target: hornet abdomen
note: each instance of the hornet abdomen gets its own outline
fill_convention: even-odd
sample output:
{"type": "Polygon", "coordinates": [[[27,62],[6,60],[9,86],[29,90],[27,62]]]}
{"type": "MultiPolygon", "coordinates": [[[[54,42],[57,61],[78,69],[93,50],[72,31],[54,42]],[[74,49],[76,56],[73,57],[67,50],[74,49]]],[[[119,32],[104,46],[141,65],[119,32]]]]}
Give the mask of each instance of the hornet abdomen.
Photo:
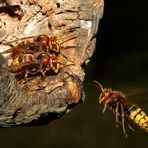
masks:
{"type": "Polygon", "coordinates": [[[129,115],[128,116],[130,119],[131,120],[136,124],[138,125],[147,132],[148,132],[148,117],[144,111],[139,107],[135,105],[132,106],[132,107],[128,112],[129,115]]]}

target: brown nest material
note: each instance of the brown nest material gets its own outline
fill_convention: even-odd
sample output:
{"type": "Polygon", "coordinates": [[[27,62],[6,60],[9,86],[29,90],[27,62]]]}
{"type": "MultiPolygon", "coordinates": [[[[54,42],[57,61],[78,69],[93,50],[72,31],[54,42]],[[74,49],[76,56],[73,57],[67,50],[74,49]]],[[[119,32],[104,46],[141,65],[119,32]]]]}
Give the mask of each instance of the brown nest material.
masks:
{"type": "Polygon", "coordinates": [[[103,11],[103,0],[39,0],[8,0],[6,1],[0,1],[0,78],[0,126],[5,127],[31,123],[36,123],[40,121],[50,121],[57,118],[66,113],[73,107],[84,100],[83,82],[85,73],[84,72],[84,68],[89,61],[94,52],[96,39],[95,36],[97,32],[99,20],[101,18],[103,11]],[[25,48],[25,45],[19,46],[23,41],[34,43],[36,36],[41,34],[45,34],[51,37],[56,37],[61,48],[59,54],[55,56],[60,62],[62,66],[57,73],[47,72],[44,77],[40,73],[34,74],[30,74],[17,80],[16,72],[10,72],[11,64],[15,59],[10,51],[10,53],[3,52],[11,48],[19,51],[25,48]],[[70,39],[65,42],[61,43],[64,39],[70,39]]]}

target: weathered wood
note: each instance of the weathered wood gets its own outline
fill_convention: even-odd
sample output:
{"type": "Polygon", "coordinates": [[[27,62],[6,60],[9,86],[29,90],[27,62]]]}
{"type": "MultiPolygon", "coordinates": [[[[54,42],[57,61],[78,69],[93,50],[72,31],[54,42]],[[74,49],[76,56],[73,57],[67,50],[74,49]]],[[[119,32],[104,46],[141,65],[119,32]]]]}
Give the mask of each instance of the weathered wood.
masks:
{"type": "Polygon", "coordinates": [[[62,64],[59,74],[47,76],[43,79],[39,76],[34,76],[33,78],[23,82],[16,80],[13,73],[9,72],[7,63],[10,63],[11,55],[0,54],[0,126],[6,127],[29,123],[33,121],[36,121],[43,117],[52,120],[51,114],[55,113],[55,117],[59,117],[69,111],[74,105],[79,103],[82,99],[84,101],[83,82],[85,74],[84,71],[84,67],[89,61],[94,52],[96,39],[95,37],[98,28],[99,20],[102,16],[103,10],[103,0],[27,0],[9,0],[5,1],[0,1],[0,52],[4,51],[10,48],[10,41],[19,40],[11,44],[15,47],[20,39],[25,37],[34,36],[41,34],[46,34],[50,36],[54,36],[61,42],[66,38],[77,37],[62,44],[62,48],[61,53],[58,57],[62,64]]]}

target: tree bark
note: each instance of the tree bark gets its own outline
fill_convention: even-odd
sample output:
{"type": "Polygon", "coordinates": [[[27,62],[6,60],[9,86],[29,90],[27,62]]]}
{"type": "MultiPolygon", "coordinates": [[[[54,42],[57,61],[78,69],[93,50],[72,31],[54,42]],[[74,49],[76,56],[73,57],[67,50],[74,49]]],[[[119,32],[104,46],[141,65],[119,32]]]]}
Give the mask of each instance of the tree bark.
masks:
{"type": "Polygon", "coordinates": [[[84,69],[94,52],[96,40],[95,36],[98,29],[99,20],[102,16],[103,10],[103,0],[32,0],[8,0],[6,1],[0,0],[0,53],[10,48],[11,46],[16,47],[18,43],[22,41],[22,37],[29,41],[29,36],[36,36],[44,33],[50,37],[55,36],[62,45],[61,54],[58,55],[58,58],[63,65],[58,74],[46,76],[43,80],[39,75],[25,81],[21,81],[16,79],[13,73],[10,72],[8,66],[12,58],[10,54],[0,54],[0,126],[5,127],[14,126],[22,124],[34,123],[36,124],[43,121],[50,121],[57,118],[66,113],[73,107],[80,102],[84,101],[83,81],[85,76],[84,69]],[[72,38],[74,35],[74,38],[64,43],[61,42],[65,39],[72,38]]]}

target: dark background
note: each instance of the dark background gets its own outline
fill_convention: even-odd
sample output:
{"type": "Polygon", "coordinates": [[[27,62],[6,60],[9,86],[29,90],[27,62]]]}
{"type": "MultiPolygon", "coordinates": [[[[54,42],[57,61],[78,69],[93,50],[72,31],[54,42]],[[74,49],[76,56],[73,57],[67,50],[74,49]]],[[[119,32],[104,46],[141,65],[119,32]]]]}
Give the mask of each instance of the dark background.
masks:
{"type": "Polygon", "coordinates": [[[95,56],[94,55],[96,64],[95,70],[99,68],[100,70],[95,71],[95,78],[100,80],[107,75],[110,75],[110,77],[115,77],[119,80],[123,79],[127,80],[136,80],[134,79],[140,80],[141,76],[146,78],[148,75],[147,65],[148,65],[148,22],[148,0],[141,0],[143,1],[137,0],[105,0],[105,9],[103,18],[99,27],[98,39],[97,46],[97,50],[95,56]],[[120,74],[125,73],[122,75],[120,74]]]}
{"type": "Polygon", "coordinates": [[[148,9],[148,0],[106,0],[105,5],[104,16],[100,23],[96,51],[91,61],[86,69],[86,78],[84,83],[86,94],[86,99],[84,103],[79,105],[68,114],[65,116],[44,126],[30,127],[17,127],[0,129],[0,148],[43,148],[50,147],[57,148],[61,147],[74,148],[97,148],[99,147],[108,148],[112,147],[117,148],[130,148],[132,147],[137,148],[148,145],[148,134],[136,126],[132,124],[136,131],[134,132],[127,129],[128,137],[129,138],[125,139],[120,126],[119,130],[115,128],[115,116],[109,109],[104,115],[101,113],[103,106],[99,105],[97,99],[100,93],[96,88],[92,86],[92,82],[94,79],[100,81],[104,87],[111,87],[122,91],[130,96],[128,100],[137,104],[148,113],[148,71],[147,67],[148,61],[148,9]]]}

